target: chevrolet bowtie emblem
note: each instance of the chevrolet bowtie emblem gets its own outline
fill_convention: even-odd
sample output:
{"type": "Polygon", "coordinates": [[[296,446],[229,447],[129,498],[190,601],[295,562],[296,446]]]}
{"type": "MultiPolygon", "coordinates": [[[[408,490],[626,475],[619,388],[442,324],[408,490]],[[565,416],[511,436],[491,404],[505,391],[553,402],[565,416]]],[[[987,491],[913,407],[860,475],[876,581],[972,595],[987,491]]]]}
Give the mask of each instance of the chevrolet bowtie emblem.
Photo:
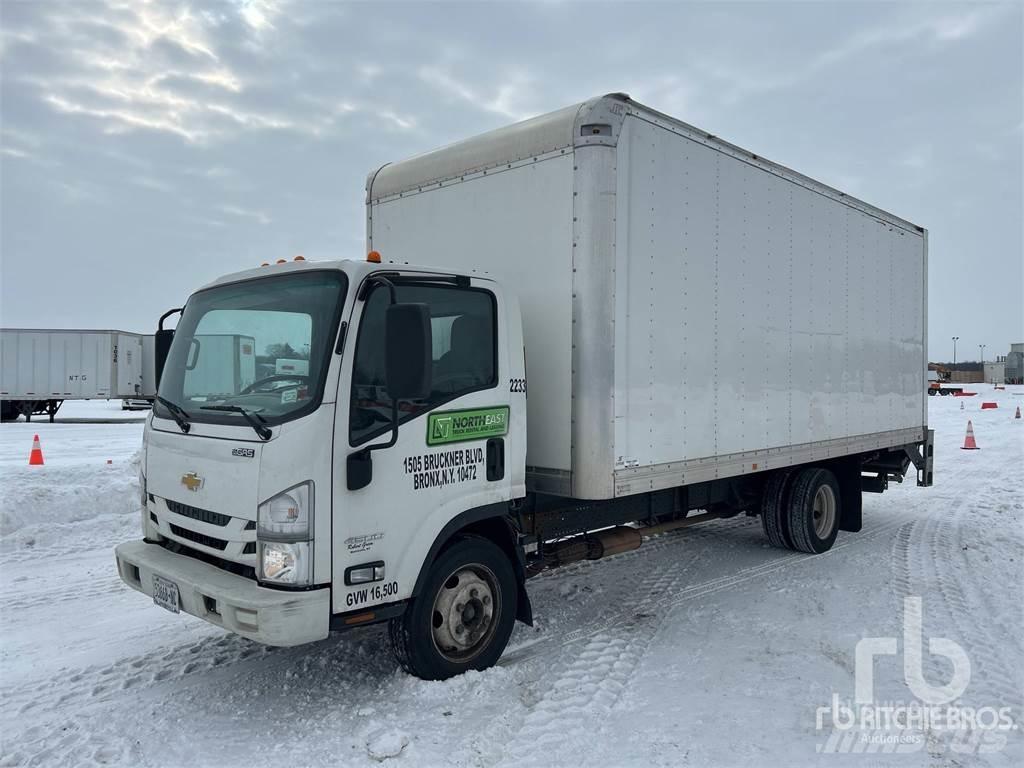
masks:
{"type": "Polygon", "coordinates": [[[189,491],[196,492],[203,487],[204,479],[194,472],[190,472],[181,477],[181,482],[189,491]]]}

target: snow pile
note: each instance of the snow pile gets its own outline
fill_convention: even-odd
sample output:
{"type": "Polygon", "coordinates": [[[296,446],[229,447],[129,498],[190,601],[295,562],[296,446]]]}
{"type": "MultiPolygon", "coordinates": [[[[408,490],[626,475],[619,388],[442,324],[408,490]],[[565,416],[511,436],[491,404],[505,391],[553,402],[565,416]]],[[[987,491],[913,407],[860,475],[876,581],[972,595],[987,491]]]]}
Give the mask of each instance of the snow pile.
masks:
{"type": "Polygon", "coordinates": [[[392,728],[383,728],[370,733],[367,738],[367,753],[374,760],[381,762],[387,759],[399,756],[409,743],[410,739],[408,734],[392,728]]]}
{"type": "Polygon", "coordinates": [[[29,548],[75,550],[104,539],[110,544],[130,538],[139,530],[139,498],[138,477],[141,452],[142,414],[129,421],[121,414],[119,401],[66,403],[55,424],[20,421],[0,427],[0,553],[29,548]],[[38,433],[45,461],[44,466],[28,466],[28,458],[33,439],[38,433]]]}
{"type": "Polygon", "coordinates": [[[103,520],[112,526],[111,533],[120,537],[122,525],[128,521],[137,528],[140,505],[138,479],[141,450],[124,461],[110,465],[102,464],[67,467],[41,466],[13,470],[5,467],[0,473],[0,549],[53,545],[73,534],[79,523],[103,520]]]}

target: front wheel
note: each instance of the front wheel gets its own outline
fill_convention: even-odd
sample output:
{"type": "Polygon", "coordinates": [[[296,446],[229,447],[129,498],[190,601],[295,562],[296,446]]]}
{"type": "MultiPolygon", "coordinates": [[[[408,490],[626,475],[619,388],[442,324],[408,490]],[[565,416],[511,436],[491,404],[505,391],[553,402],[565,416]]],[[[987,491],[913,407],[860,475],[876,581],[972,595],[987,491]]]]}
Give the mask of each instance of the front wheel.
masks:
{"type": "Polygon", "coordinates": [[[490,540],[473,536],[458,538],[432,565],[421,593],[412,602],[404,614],[390,622],[389,635],[395,657],[406,671],[422,679],[435,680],[446,679],[471,669],[482,670],[492,666],[502,654],[512,631],[516,615],[517,586],[512,564],[506,554],[490,540]]]}

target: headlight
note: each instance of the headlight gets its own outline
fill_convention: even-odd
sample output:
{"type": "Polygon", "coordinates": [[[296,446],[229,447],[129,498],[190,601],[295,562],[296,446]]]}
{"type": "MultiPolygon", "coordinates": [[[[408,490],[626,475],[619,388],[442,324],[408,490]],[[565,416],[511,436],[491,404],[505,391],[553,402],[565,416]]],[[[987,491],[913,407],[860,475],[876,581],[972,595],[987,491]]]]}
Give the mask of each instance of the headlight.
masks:
{"type": "Polygon", "coordinates": [[[311,581],[311,546],[309,542],[259,542],[260,578],[264,581],[297,586],[308,585],[311,581]]]}
{"type": "Polygon", "coordinates": [[[312,526],[314,495],[313,482],[307,481],[276,495],[259,506],[257,528],[259,577],[261,581],[293,586],[305,586],[312,583],[312,526]]]}
{"type": "Polygon", "coordinates": [[[312,482],[305,482],[277,495],[260,505],[258,509],[258,538],[288,540],[301,540],[310,538],[313,498],[312,482]]]}

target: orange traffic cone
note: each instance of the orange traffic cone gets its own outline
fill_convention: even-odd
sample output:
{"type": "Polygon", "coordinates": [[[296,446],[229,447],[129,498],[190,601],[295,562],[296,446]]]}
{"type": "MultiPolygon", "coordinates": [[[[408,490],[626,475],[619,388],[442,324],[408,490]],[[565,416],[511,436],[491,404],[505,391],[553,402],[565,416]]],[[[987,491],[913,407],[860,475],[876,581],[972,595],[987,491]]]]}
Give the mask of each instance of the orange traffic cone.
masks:
{"type": "Polygon", "coordinates": [[[1017,406],[1015,415],[1014,419],[1020,419],[1022,418],[1021,413],[1020,406],[1017,406]]]}
{"type": "Polygon", "coordinates": [[[964,444],[961,448],[965,450],[977,450],[980,448],[976,445],[972,423],[969,419],[964,444]]]}
{"type": "Polygon", "coordinates": [[[38,465],[43,465],[44,463],[43,455],[41,449],[39,436],[35,434],[29,460],[29,466],[38,465]]]}

